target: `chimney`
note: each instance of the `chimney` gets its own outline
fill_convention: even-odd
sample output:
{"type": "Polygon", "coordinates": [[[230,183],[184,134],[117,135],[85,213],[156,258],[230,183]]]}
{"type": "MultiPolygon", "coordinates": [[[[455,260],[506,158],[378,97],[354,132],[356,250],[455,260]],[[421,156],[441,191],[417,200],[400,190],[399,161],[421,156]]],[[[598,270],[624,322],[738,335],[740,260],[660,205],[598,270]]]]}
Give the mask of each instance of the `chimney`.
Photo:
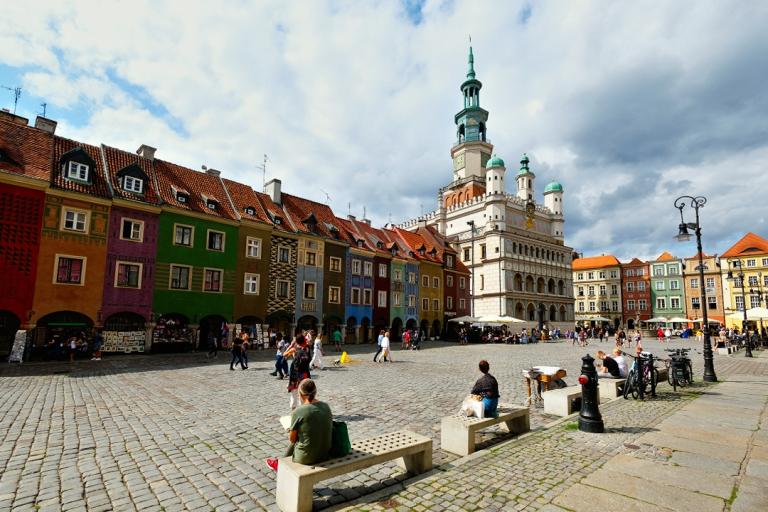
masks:
{"type": "Polygon", "coordinates": [[[52,120],[41,116],[37,116],[35,122],[35,127],[50,134],[54,134],[57,126],[57,121],[52,120]]]}
{"type": "Polygon", "coordinates": [[[349,214],[348,217],[349,220],[352,221],[356,221],[356,217],[353,215],[349,214]]]}
{"type": "Polygon", "coordinates": [[[28,125],[28,119],[17,115],[12,113],[6,108],[2,108],[0,111],[0,119],[4,119],[15,124],[21,125],[25,126],[28,125]]]}
{"type": "Polygon", "coordinates": [[[426,228],[427,226],[427,220],[422,218],[419,218],[418,221],[418,226],[426,228]]]}
{"type": "Polygon", "coordinates": [[[269,181],[265,186],[265,193],[270,196],[270,197],[274,203],[281,204],[281,180],[276,178],[269,181]]]}
{"type": "Polygon", "coordinates": [[[371,224],[371,220],[369,219],[364,218],[360,221],[370,226],[371,224]]]}
{"type": "Polygon", "coordinates": [[[221,173],[220,171],[215,169],[210,168],[205,171],[206,173],[206,174],[218,177],[222,174],[221,173]]]}
{"type": "Polygon", "coordinates": [[[156,150],[156,148],[143,144],[137,149],[136,153],[143,158],[153,161],[156,150]]]}

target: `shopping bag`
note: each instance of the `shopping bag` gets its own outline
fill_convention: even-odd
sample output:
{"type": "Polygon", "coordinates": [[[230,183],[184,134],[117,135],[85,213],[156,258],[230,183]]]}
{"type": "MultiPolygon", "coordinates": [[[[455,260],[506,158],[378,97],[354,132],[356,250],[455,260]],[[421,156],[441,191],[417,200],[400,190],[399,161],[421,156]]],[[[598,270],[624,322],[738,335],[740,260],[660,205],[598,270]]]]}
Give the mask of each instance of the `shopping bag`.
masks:
{"type": "Polygon", "coordinates": [[[470,417],[474,416],[480,418],[484,418],[484,408],[482,400],[479,401],[471,395],[469,395],[463,400],[459,415],[470,417]]]}
{"type": "Polygon", "coordinates": [[[351,453],[352,449],[349,437],[347,425],[345,422],[339,421],[333,421],[332,432],[332,443],[330,453],[331,458],[342,457],[351,453]]]}

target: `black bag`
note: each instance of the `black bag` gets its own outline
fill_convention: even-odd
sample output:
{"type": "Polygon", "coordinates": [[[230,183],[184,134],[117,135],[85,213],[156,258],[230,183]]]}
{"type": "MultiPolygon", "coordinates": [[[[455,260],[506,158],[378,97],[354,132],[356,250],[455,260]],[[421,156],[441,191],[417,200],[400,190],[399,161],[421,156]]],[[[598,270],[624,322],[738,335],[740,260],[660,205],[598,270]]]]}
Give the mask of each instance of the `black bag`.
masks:
{"type": "Polygon", "coordinates": [[[347,425],[345,422],[339,421],[333,421],[332,432],[332,441],[330,455],[333,458],[342,457],[351,453],[352,449],[349,437],[347,425]]]}

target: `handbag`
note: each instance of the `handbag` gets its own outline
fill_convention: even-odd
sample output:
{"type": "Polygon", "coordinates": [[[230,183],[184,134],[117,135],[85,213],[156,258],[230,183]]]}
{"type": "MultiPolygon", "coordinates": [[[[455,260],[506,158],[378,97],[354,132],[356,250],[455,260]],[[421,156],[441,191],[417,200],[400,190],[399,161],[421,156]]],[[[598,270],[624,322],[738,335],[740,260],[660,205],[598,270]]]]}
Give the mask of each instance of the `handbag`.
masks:
{"type": "Polygon", "coordinates": [[[350,442],[347,425],[344,421],[335,421],[334,419],[332,426],[332,440],[330,454],[332,458],[347,456],[352,450],[351,442],[350,442]]]}

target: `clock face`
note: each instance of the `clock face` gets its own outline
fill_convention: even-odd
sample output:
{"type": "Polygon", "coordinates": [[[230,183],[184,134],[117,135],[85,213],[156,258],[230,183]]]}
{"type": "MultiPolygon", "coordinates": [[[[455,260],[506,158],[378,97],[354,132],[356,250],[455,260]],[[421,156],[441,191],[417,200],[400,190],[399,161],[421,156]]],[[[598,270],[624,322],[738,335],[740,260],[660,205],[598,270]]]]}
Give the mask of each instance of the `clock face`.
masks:
{"type": "Polygon", "coordinates": [[[529,216],[532,216],[535,212],[535,204],[532,202],[528,202],[526,205],[526,211],[529,216]]]}
{"type": "Polygon", "coordinates": [[[454,159],[454,170],[457,170],[463,168],[465,163],[465,155],[463,154],[459,154],[461,155],[457,155],[454,159]]]}

